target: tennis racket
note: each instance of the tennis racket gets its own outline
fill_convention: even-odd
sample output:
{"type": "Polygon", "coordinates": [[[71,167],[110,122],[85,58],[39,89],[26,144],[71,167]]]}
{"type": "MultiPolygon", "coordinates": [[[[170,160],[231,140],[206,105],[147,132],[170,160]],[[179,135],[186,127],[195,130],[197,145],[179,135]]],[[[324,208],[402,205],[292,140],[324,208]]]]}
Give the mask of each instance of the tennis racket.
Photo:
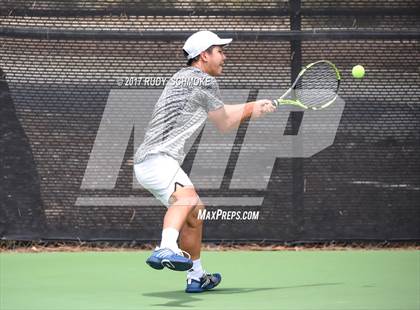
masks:
{"type": "Polygon", "coordinates": [[[277,107],[284,105],[291,105],[306,109],[318,110],[323,109],[331,105],[335,100],[337,98],[341,79],[339,70],[337,68],[332,62],[325,60],[320,60],[305,66],[299,73],[296,79],[292,85],[280,98],[273,100],[273,104],[277,107]]]}

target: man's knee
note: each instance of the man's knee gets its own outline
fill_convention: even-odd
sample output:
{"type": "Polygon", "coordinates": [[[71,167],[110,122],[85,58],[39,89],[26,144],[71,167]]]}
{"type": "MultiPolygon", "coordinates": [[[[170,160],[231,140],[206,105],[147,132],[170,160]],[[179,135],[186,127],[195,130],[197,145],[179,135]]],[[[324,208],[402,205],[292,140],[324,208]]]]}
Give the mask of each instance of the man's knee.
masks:
{"type": "Polygon", "coordinates": [[[169,199],[170,206],[171,205],[175,204],[188,207],[192,209],[198,204],[199,200],[199,198],[194,188],[195,187],[188,186],[190,187],[183,187],[179,188],[173,193],[169,199]]]}

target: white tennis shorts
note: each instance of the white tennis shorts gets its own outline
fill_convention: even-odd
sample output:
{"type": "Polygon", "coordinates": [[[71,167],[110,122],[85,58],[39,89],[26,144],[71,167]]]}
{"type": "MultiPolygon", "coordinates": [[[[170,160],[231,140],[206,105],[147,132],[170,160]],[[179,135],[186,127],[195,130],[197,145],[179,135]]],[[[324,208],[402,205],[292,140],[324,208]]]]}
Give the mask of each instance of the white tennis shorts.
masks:
{"type": "Polygon", "coordinates": [[[149,156],[142,162],[134,165],[135,174],[138,181],[142,186],[150,192],[167,207],[169,207],[169,199],[178,186],[184,187],[185,186],[193,186],[192,182],[176,160],[170,156],[165,154],[154,154],[149,156]]]}

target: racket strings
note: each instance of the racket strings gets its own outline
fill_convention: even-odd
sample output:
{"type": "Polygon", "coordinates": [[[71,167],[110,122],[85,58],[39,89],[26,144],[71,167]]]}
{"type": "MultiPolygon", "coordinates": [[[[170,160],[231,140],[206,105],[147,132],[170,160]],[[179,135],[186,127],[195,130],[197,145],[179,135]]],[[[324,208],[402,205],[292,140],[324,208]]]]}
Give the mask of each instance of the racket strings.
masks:
{"type": "Polygon", "coordinates": [[[336,72],[334,68],[330,64],[321,62],[310,67],[304,72],[295,85],[295,97],[301,102],[308,107],[321,106],[335,99],[338,83],[336,72]]]}

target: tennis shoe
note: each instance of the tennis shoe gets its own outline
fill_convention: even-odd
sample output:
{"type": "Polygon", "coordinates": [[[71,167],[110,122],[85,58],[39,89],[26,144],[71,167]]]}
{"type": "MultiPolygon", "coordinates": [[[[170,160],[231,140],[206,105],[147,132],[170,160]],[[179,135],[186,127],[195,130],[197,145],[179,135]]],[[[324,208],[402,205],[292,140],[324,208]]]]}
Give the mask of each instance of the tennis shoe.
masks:
{"type": "Polygon", "coordinates": [[[187,286],[185,292],[190,293],[200,293],[214,288],[220,283],[222,278],[220,274],[218,273],[210,274],[204,273],[204,275],[198,280],[192,278],[188,279],[187,280],[187,286]]]}
{"type": "Polygon", "coordinates": [[[180,250],[176,252],[168,248],[159,248],[157,247],[152,254],[146,261],[148,265],[155,269],[160,270],[166,267],[172,270],[179,271],[186,271],[192,268],[193,264],[189,254],[187,252],[180,250]],[[186,253],[187,257],[184,256],[186,253]]]}

